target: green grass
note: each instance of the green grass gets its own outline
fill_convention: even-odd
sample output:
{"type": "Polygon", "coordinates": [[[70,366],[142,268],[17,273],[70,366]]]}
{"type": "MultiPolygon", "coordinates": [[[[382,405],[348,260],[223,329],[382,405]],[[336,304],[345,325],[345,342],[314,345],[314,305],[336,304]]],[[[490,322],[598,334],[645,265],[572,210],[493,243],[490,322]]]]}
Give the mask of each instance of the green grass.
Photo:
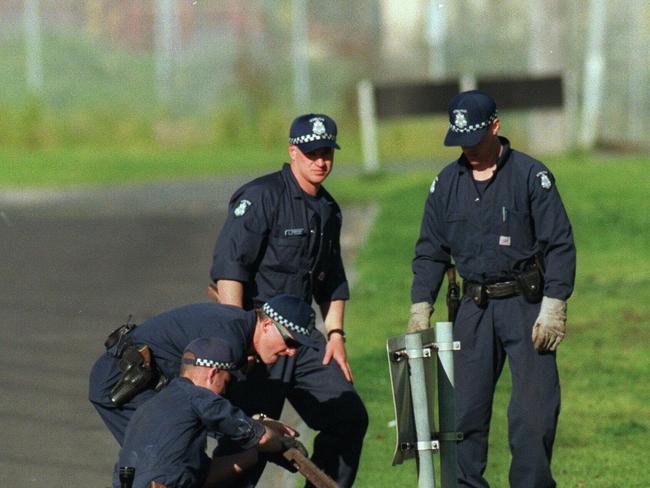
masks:
{"type": "MultiPolygon", "coordinates": [[[[575,293],[569,303],[568,336],[557,352],[563,392],[562,409],[553,462],[554,474],[560,487],[644,487],[650,485],[650,476],[645,463],[650,447],[650,327],[650,274],[650,201],[650,179],[647,175],[646,161],[639,159],[566,159],[548,163],[555,175],[573,225],[578,251],[578,273],[575,293]]],[[[407,319],[411,276],[410,262],[428,187],[436,171],[415,173],[333,181],[328,187],[340,200],[377,200],[382,208],[369,239],[357,258],[358,279],[348,308],[349,350],[358,388],[369,408],[371,423],[364,450],[357,487],[416,486],[415,465],[412,461],[397,467],[390,467],[394,443],[394,431],[386,425],[393,417],[385,349],[385,338],[403,333],[407,319]]],[[[510,386],[509,373],[506,369],[499,384],[494,406],[487,477],[493,487],[507,486],[509,459],[506,412],[510,386]]],[[[439,300],[433,320],[444,320],[445,308],[439,300]]]]}
{"type": "MultiPolygon", "coordinates": [[[[263,134],[249,130],[240,132],[239,139],[233,144],[215,142],[202,144],[186,144],[182,141],[176,144],[169,140],[158,143],[154,141],[146,122],[136,119],[115,121],[108,116],[103,123],[87,118],[87,114],[79,113],[76,117],[67,119],[65,128],[58,126],[51,131],[29,128],[22,132],[31,132],[30,139],[45,139],[44,144],[37,143],[34,147],[11,144],[0,145],[0,163],[4,170],[0,175],[0,187],[62,187],[66,186],[118,184],[146,180],[159,180],[219,175],[229,173],[256,171],[271,171],[288,159],[284,138],[284,131],[273,130],[263,134]],[[82,138],[93,143],[78,144],[73,133],[78,135],[82,129],[88,134],[82,138]],[[47,143],[48,136],[64,142],[47,143]],[[125,135],[125,144],[114,143],[122,140],[121,134],[125,135]],[[142,132],[142,137],[134,136],[136,131],[142,132]]],[[[420,137],[425,137],[431,127],[431,121],[420,120],[383,127],[380,148],[385,168],[391,168],[410,158],[426,159],[422,147],[415,147],[400,153],[395,146],[385,141],[401,139],[405,127],[417,128],[420,137]]],[[[361,149],[352,128],[343,127],[339,139],[344,150],[337,151],[334,175],[342,168],[361,169],[361,149]]],[[[229,123],[215,122],[214,133],[226,138],[236,129],[231,123],[240,122],[234,114],[229,123]]],[[[5,126],[31,125],[20,116],[14,125],[6,121],[5,126]]],[[[276,115],[272,123],[277,127],[285,123],[276,115]]],[[[171,122],[166,131],[173,133],[176,126],[171,122]]],[[[451,154],[437,155],[451,160],[451,154]]],[[[394,182],[388,178],[385,183],[390,187],[394,182]]]]}
{"type": "MultiPolygon", "coordinates": [[[[549,161],[573,224],[578,251],[578,273],[575,293],[569,304],[568,336],[557,354],[563,390],[563,404],[553,461],[554,473],[560,487],[644,487],[650,485],[644,458],[650,450],[650,389],[647,385],[650,372],[650,303],[650,252],[650,180],[647,175],[647,161],[639,158],[569,157],[549,161]]],[[[391,468],[395,431],[386,425],[393,417],[385,351],[385,339],[405,332],[411,278],[410,263],[428,187],[440,166],[432,163],[428,172],[405,170],[371,176],[342,176],[346,171],[335,172],[326,187],[343,203],[377,201],[381,210],[367,243],[360,250],[356,264],[358,277],[348,309],[349,351],[357,385],[369,409],[371,421],[356,487],[416,486],[414,462],[391,468]]],[[[287,157],[283,145],[271,150],[257,143],[232,147],[164,148],[153,150],[148,146],[67,148],[59,147],[37,150],[0,148],[0,160],[5,170],[0,177],[0,187],[45,186],[119,183],[129,181],[191,177],[276,168],[287,157]]],[[[509,374],[506,370],[498,387],[494,410],[487,477],[494,487],[506,486],[509,461],[505,416],[509,391],[509,374]]],[[[382,126],[382,155],[398,158],[399,150],[386,141],[399,140],[402,125],[382,126]]],[[[358,166],[359,148],[348,133],[349,141],[337,157],[338,168],[358,166]]],[[[408,121],[406,126],[422,140],[437,129],[425,120],[408,121]]],[[[444,320],[444,306],[439,300],[433,320],[444,320]]],[[[415,149],[407,148],[405,154],[415,159],[415,149]]],[[[434,146],[434,136],[427,144],[434,146]]]]}
{"type": "Polygon", "coordinates": [[[253,148],[204,148],[158,150],[131,148],[122,149],[118,148],[105,149],[89,148],[57,148],[34,151],[26,151],[19,149],[10,149],[0,150],[0,160],[5,171],[0,178],[0,186],[9,187],[40,186],[56,186],[114,184],[136,181],[174,179],[250,171],[261,168],[273,161],[282,161],[282,155],[253,148]]]}

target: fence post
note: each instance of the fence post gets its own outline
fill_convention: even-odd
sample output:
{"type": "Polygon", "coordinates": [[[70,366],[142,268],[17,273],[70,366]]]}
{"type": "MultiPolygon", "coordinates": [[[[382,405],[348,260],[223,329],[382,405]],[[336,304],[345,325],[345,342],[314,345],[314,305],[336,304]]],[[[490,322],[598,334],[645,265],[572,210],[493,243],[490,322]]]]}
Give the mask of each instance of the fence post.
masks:
{"type": "Polygon", "coordinates": [[[368,173],[376,173],[379,169],[379,164],[377,134],[377,120],[376,115],[373,84],[368,80],[362,80],[357,84],[358,100],[358,106],[362,146],[363,162],[364,171],[368,173]]]}
{"type": "Polygon", "coordinates": [[[43,89],[43,77],[41,47],[41,36],[40,15],[39,0],[25,0],[24,11],[24,27],[26,50],[26,77],[28,90],[30,94],[40,96],[43,89]]]}

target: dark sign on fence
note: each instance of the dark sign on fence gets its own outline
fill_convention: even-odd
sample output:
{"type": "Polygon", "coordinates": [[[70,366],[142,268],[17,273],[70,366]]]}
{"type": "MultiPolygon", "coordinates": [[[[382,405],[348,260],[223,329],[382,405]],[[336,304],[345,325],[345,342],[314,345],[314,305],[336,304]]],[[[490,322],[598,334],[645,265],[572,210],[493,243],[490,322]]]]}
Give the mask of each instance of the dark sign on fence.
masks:
{"type": "Polygon", "coordinates": [[[374,90],[377,117],[381,119],[412,115],[419,115],[446,112],[448,103],[459,91],[459,83],[457,79],[452,81],[432,82],[410,82],[375,85],[374,90]]]}
{"type": "Polygon", "coordinates": [[[563,106],[564,98],[562,79],[560,75],[531,78],[508,78],[478,79],[477,88],[488,93],[494,98],[499,109],[507,110],[516,109],[549,108],[559,108],[563,106]]]}

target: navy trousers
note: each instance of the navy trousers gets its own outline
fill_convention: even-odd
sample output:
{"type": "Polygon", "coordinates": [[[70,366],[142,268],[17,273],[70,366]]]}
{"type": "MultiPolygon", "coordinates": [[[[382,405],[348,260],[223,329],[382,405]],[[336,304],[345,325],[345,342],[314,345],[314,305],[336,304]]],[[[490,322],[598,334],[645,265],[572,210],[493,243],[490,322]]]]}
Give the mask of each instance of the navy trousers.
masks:
{"type": "MultiPolygon", "coordinates": [[[[356,477],[364,437],[368,426],[368,416],[364,404],[352,385],[346,381],[337,363],[333,360],[326,366],[322,365],[326,342],[320,331],[313,331],[319,339],[319,350],[301,347],[293,358],[281,358],[276,364],[268,366],[259,364],[244,377],[236,377],[229,383],[227,397],[250,415],[261,412],[273,418],[279,418],[285,399],[289,401],[308,426],[317,432],[313,445],[312,461],[337,482],[341,488],[351,487],[356,477]]],[[[238,486],[254,486],[264,467],[261,467],[238,486]]],[[[217,452],[223,455],[234,448],[221,442],[217,452]]]]}
{"type": "Polygon", "coordinates": [[[461,342],[461,350],[454,354],[457,430],[463,433],[464,438],[458,445],[458,486],[463,487],[489,487],[483,476],[487,462],[489,428],[495,387],[507,358],[512,376],[512,391],[508,411],[509,441],[512,457],[509,475],[510,486],[514,488],[550,488],[555,486],[550,467],[552,452],[560,406],[560,388],[555,353],[540,354],[534,350],[531,338],[533,324],[539,312],[540,305],[527,303],[521,295],[509,298],[489,300],[485,309],[478,308],[471,299],[464,297],[454,325],[454,339],[461,342]]]}

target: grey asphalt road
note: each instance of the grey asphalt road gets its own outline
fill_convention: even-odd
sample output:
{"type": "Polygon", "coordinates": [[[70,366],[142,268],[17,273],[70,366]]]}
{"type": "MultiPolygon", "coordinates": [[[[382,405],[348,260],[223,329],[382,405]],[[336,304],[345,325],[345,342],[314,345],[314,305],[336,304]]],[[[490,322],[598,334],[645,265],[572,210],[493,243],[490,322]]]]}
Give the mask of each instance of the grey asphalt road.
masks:
{"type": "MultiPolygon", "coordinates": [[[[41,487],[59,488],[108,486],[118,447],[87,399],[89,369],[102,351],[102,343],[108,333],[132,315],[135,323],[180,304],[204,301],[213,242],[223,221],[229,194],[247,177],[156,185],[138,185],[97,191],[77,190],[70,192],[0,192],[0,271],[0,424],[3,436],[0,445],[0,486],[16,488],[41,487]]],[[[364,233],[358,230],[371,222],[366,209],[350,213],[347,227],[354,230],[344,242],[346,260],[350,260],[364,233]]],[[[265,486],[282,486],[273,480],[265,486]]]]}

